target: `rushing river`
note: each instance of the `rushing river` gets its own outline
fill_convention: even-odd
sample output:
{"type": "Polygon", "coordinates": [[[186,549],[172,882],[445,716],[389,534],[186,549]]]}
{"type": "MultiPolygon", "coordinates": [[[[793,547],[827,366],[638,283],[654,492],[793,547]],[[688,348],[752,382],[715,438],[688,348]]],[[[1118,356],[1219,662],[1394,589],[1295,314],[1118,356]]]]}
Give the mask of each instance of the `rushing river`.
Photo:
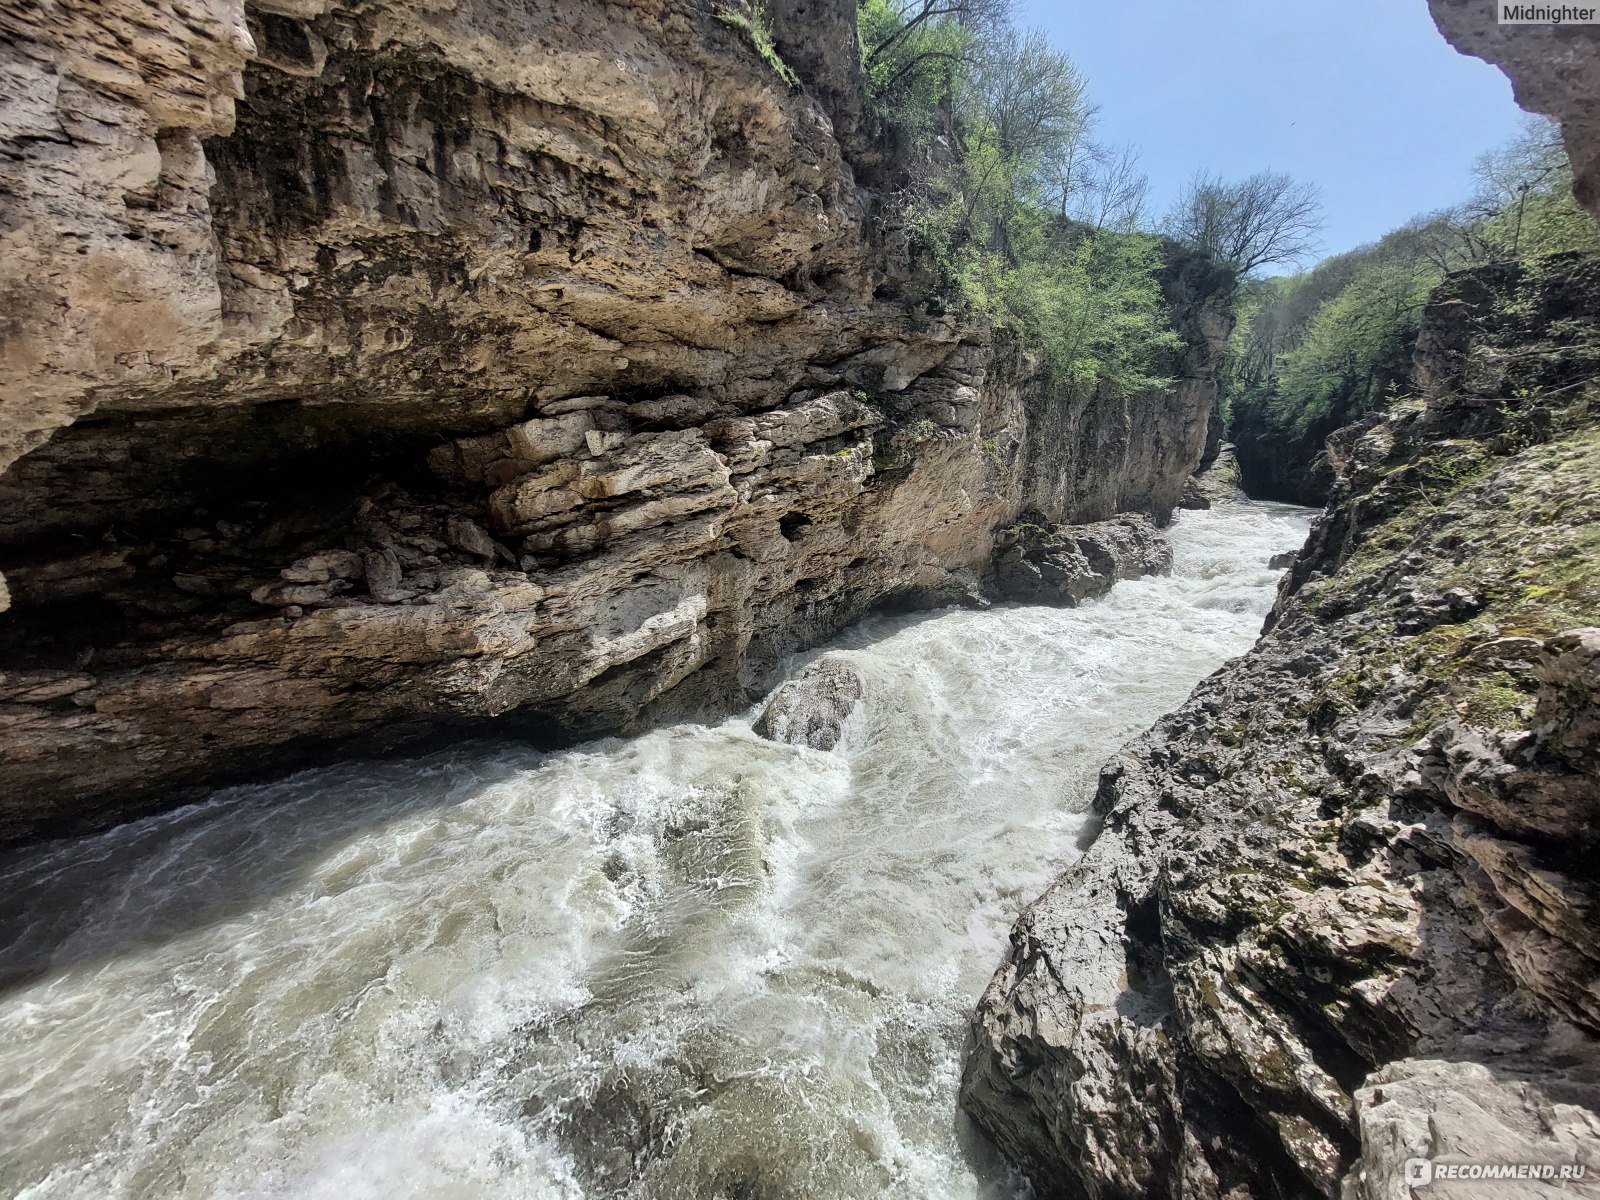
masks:
{"type": "Polygon", "coordinates": [[[1120,584],[1108,598],[1072,611],[1020,606],[868,621],[827,649],[858,667],[867,693],[832,754],[759,740],[746,717],[543,754],[516,745],[476,745],[416,760],[350,764],[218,794],[209,802],[93,837],[32,848],[0,861],[0,1196],[47,1197],[656,1198],[661,1200],[1010,1197],[1017,1185],[955,1108],[966,1016],[1001,957],[1011,920],[1077,853],[1098,766],[1256,636],[1277,582],[1268,558],[1303,541],[1308,512],[1244,503],[1180,516],[1172,577],[1120,584]]]}

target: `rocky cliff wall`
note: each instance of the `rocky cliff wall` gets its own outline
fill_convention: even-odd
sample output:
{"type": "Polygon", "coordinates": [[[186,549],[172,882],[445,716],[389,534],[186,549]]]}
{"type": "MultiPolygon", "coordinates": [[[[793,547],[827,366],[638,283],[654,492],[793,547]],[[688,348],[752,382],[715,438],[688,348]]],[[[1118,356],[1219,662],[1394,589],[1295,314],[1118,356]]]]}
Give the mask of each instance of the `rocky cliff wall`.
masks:
{"type": "Polygon", "coordinates": [[[1221,444],[1221,428],[1214,429],[1218,397],[1217,372],[1234,326],[1232,308],[1235,280],[1230,272],[1167,242],[1159,279],[1173,328],[1182,342],[1157,369],[1171,383],[1130,396],[1058,395],[1042,390],[1028,393],[1022,464],[1023,488],[1029,503],[1044,514],[1070,513],[1070,521],[1098,521],[1124,511],[1147,512],[1164,524],[1178,503],[1189,476],[1201,462],[1213,460],[1221,444]]]}
{"type": "Polygon", "coordinates": [[[906,298],[907,267],[881,246],[884,205],[851,166],[871,163],[849,0],[779,6],[772,32],[797,86],[758,50],[744,7],[698,0],[361,0],[62,0],[0,0],[3,349],[0,364],[0,742],[0,842],[115,818],[194,786],[289,765],[328,748],[377,749],[496,718],[552,740],[728,711],[765,689],[783,658],[880,606],[943,603],[972,593],[989,565],[993,532],[1029,504],[1054,521],[1101,518],[1129,506],[1164,516],[1203,451],[1209,405],[1205,297],[1186,297],[1193,355],[1174,394],[1078,406],[1069,439],[1040,435],[1024,354],[906,298]]]}
{"type": "Polygon", "coordinates": [[[1600,1195],[1600,877],[1594,853],[1600,827],[1600,529],[1600,261],[1565,258],[1534,269],[1488,268],[1449,280],[1425,316],[1417,367],[1427,395],[1349,429],[1331,444],[1338,477],[1331,503],[1285,582],[1264,639],[1105,768],[1093,807],[1104,825],[1085,857],[1017,922],[1009,954],[976,1011],[962,1103],[1048,1197],[1408,1197],[1407,1159],[1539,1165],[1549,1182],[1437,1184],[1417,1195],[1600,1195]]]}
{"type": "MultiPolygon", "coordinates": [[[[1428,0],[1436,27],[1457,50],[1501,68],[1511,79],[1516,100],[1524,108],[1559,120],[1575,177],[1575,196],[1589,211],[1600,217],[1600,58],[1600,25],[1501,25],[1497,18],[1497,5],[1476,0],[1428,0]]],[[[1531,7],[1558,8],[1563,6],[1540,4],[1531,7]]]]}

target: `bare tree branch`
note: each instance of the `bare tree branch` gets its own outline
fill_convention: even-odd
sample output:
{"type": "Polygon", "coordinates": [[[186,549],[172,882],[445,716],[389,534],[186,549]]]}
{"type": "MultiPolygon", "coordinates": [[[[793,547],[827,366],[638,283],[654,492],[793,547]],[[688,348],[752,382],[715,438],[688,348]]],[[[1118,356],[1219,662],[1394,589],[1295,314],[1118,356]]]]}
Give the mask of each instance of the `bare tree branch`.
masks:
{"type": "Polygon", "coordinates": [[[1190,183],[1167,221],[1167,232],[1177,240],[1234,268],[1242,279],[1266,266],[1298,262],[1315,249],[1322,226],[1320,195],[1312,185],[1296,182],[1284,173],[1261,172],[1233,185],[1208,175],[1197,175],[1190,183]]]}

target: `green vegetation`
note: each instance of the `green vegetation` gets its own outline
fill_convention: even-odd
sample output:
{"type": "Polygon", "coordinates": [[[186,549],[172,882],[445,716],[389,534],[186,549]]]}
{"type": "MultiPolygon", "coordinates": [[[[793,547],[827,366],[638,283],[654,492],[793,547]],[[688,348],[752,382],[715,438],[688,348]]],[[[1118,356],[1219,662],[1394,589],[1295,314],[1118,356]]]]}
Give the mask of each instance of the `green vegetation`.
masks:
{"type": "Polygon", "coordinates": [[[897,196],[896,217],[909,259],[930,268],[933,278],[922,301],[934,313],[950,308],[993,321],[1039,355],[1045,384],[1058,395],[1127,398],[1164,383],[1182,343],[1161,286],[1184,253],[1203,256],[1226,268],[1209,276],[1209,285],[1230,294],[1237,279],[1300,254],[1318,226],[1316,194],[1284,177],[1263,173],[1235,185],[1199,177],[1158,233],[1145,217],[1146,185],[1132,149],[1104,146],[1093,137],[1096,113],[1081,73],[1039,33],[1019,31],[1011,21],[1011,0],[858,0],[858,30],[873,116],[897,196]]]}
{"type": "Polygon", "coordinates": [[[1084,80],[1067,57],[1051,48],[1042,35],[1013,29],[1001,0],[863,0],[858,11],[864,65],[879,126],[900,143],[904,173],[898,208],[911,253],[935,271],[933,308],[952,307],[1014,332],[1039,356],[1046,382],[1059,393],[1131,395],[1160,382],[1170,353],[1181,342],[1170,326],[1158,275],[1163,266],[1161,237],[1139,230],[1145,187],[1131,152],[1107,150],[1090,140],[1094,114],[1084,80]]]}
{"type": "Polygon", "coordinates": [[[760,0],[749,0],[738,5],[724,4],[717,7],[714,13],[719,20],[742,33],[761,57],[781,80],[791,88],[797,88],[801,81],[778,53],[771,30],[765,4],[760,0]]]}
{"type": "Polygon", "coordinates": [[[1600,248],[1595,222],[1571,199],[1571,172],[1552,122],[1533,117],[1513,142],[1479,161],[1479,194],[1460,208],[1419,218],[1372,245],[1327,260],[1308,272],[1248,282],[1242,290],[1227,379],[1227,401],[1242,462],[1258,490],[1286,492],[1271,476],[1305,476],[1328,433],[1406,389],[1421,312],[1430,291],[1451,271],[1497,261],[1531,261],[1557,252],[1600,248]]]}
{"type": "Polygon", "coordinates": [[[1395,246],[1387,240],[1369,251],[1359,251],[1302,276],[1266,281],[1247,298],[1242,315],[1236,376],[1246,384],[1240,396],[1241,403],[1266,405],[1274,419],[1298,436],[1330,414],[1341,422],[1349,414],[1369,410],[1406,371],[1422,305],[1442,275],[1404,243],[1395,246]]]}

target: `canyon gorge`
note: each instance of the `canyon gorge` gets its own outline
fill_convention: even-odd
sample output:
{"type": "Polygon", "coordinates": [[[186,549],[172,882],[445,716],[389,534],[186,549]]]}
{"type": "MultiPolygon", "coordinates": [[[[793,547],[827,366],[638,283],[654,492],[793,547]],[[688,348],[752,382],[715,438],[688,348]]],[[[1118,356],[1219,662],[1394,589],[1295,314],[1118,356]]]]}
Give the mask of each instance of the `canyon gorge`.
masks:
{"type": "MultiPolygon", "coordinates": [[[[1238,280],[1194,247],[1152,237],[1157,357],[1135,386],[1066,385],[1028,335],[952,302],[903,198],[951,153],[941,124],[915,145],[873,106],[854,0],[65,0],[0,0],[0,1097],[0,1189],[43,1197],[504,1195],[729,1200],[819,1198],[1600,1196],[1600,763],[1599,258],[1578,252],[1454,271],[1429,295],[1393,401],[1296,446],[1242,440],[1245,497],[1221,413],[1238,280]],[[1581,1179],[1522,1191],[1408,1182],[1407,1160],[1456,1157],[1585,1168],[1581,1179]]],[[[1600,215],[1600,45],[1593,30],[1505,28],[1473,0],[1430,0],[1442,36],[1507,73],[1523,106],[1560,121],[1579,202],[1600,215]]]]}
{"type": "Polygon", "coordinates": [[[51,21],[27,3],[6,8],[10,76],[34,103],[9,107],[5,252],[9,263],[0,489],[0,573],[6,578],[0,840],[94,826],[186,787],[258,775],[337,750],[374,752],[500,716],[551,742],[735,710],[767,689],[787,656],[886,606],[924,607],[978,595],[996,532],[1027,510],[1050,522],[1092,521],[1135,510],[1164,521],[1204,454],[1227,318],[1214,273],[1174,249],[1162,280],[1185,345],[1173,351],[1172,387],[1124,399],[1086,398],[1064,411],[1031,390],[1028,354],[938,311],[875,217],[886,202],[851,169],[855,8],[843,2],[799,8],[778,26],[778,47],[808,83],[792,89],[711,6],[507,3],[460,5],[68,5],[51,21]]]}

